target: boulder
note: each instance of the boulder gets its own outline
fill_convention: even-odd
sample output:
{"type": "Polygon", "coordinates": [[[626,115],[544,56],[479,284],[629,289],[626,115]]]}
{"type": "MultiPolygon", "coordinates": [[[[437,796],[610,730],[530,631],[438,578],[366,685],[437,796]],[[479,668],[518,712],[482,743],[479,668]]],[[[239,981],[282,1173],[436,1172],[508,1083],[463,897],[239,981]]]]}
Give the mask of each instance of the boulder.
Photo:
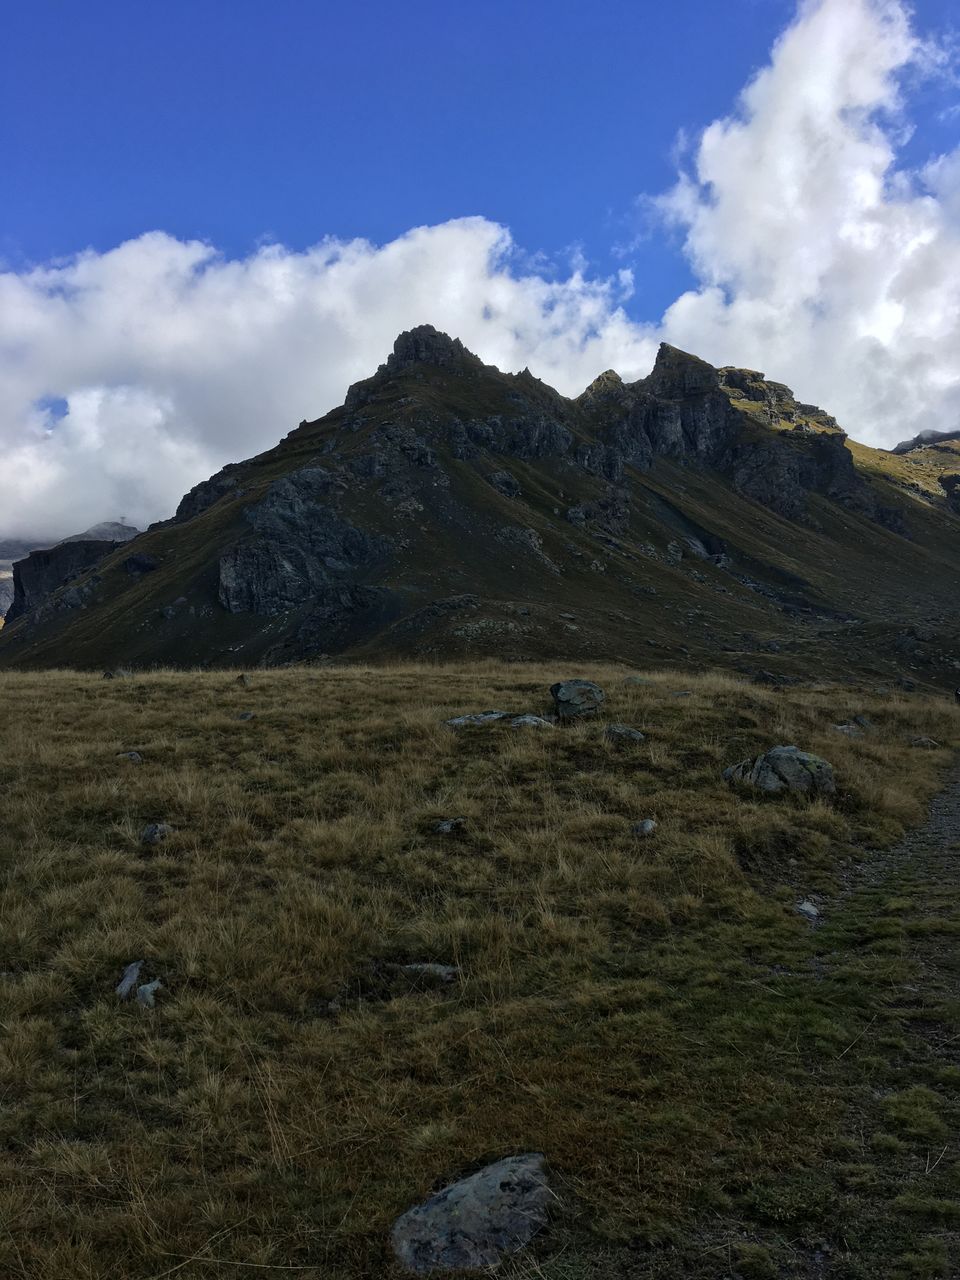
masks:
{"type": "Polygon", "coordinates": [[[523,1248],[546,1223],[548,1204],[551,1198],[544,1171],[544,1158],[538,1152],[504,1158],[448,1185],[398,1218],[391,1232],[392,1249],[401,1264],[420,1276],[439,1270],[486,1270],[496,1266],[507,1256],[523,1248]]]}
{"type": "Polygon", "coordinates": [[[657,827],[657,822],[653,819],[647,818],[631,826],[631,833],[637,836],[644,837],[652,836],[657,827]]]}
{"type": "Polygon", "coordinates": [[[117,753],[119,758],[125,759],[131,763],[138,765],[143,763],[143,757],[139,752],[132,750],[117,753]]]}
{"type": "Polygon", "coordinates": [[[831,796],[836,790],[833,768],[828,762],[813,754],[801,751],[795,746],[777,746],[755,758],[743,761],[724,770],[723,777],[727,782],[748,786],[767,794],[787,792],[814,796],[818,795],[831,796]]]}
{"type": "Polygon", "coordinates": [[[554,684],[549,690],[554,701],[555,712],[562,722],[594,716],[598,713],[605,699],[604,691],[595,683],[588,680],[576,678],[554,684]]]}
{"type": "Polygon", "coordinates": [[[910,745],[915,748],[926,749],[938,749],[940,745],[937,741],[927,736],[918,736],[910,740],[910,745]]]}
{"type": "Polygon", "coordinates": [[[812,922],[818,920],[820,916],[820,912],[817,906],[809,900],[803,900],[796,905],[795,910],[806,918],[812,922]]]}

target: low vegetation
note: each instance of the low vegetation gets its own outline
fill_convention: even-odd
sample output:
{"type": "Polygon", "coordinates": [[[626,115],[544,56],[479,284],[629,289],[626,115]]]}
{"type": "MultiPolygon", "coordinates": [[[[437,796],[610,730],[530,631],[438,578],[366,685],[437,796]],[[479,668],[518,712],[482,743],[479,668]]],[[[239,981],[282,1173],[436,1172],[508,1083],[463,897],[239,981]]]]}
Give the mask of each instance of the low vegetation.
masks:
{"type": "Polygon", "coordinates": [[[557,1200],[552,1227],[500,1274],[561,1280],[672,1277],[937,1277],[955,1273],[960,1200],[960,1001],[956,996],[957,885],[884,854],[943,783],[959,719],[948,701],[831,685],[767,689],[722,675],[678,676],[588,665],[574,670],[489,664],[466,667],[303,668],[251,673],[153,673],[112,681],[70,672],[1,675],[0,1088],[0,1274],[25,1280],[192,1280],[270,1274],[336,1280],[399,1276],[387,1239],[394,1217],[438,1186],[502,1154],[544,1151],[557,1200]],[[606,688],[608,717],[643,730],[645,742],[612,745],[597,721],[555,730],[446,729],[444,718],[487,708],[543,712],[554,679],[585,675],[606,688]],[[833,761],[839,786],[834,802],[755,797],[726,787],[722,767],[776,744],[794,743],[833,761]],[[114,995],[126,965],[161,983],[153,1010],[114,995]],[[400,967],[425,962],[458,967],[456,980],[434,984],[400,967]],[[154,847],[140,843],[144,825],[166,822],[174,832],[154,847]],[[870,722],[860,738],[831,727],[859,715],[870,722]],[[658,825],[646,839],[631,829],[648,817],[658,825]],[[801,900],[818,905],[814,922],[795,910],[801,900]]]}

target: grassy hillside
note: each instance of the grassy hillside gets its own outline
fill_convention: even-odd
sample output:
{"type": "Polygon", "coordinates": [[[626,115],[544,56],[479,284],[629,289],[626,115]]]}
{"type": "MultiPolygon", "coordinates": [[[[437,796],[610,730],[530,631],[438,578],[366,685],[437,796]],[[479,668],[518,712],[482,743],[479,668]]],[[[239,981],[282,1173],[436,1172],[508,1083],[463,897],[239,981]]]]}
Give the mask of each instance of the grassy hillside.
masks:
{"type": "Polygon", "coordinates": [[[552,1228],[500,1274],[551,1280],[930,1277],[957,1274],[960,1007],[952,949],[960,924],[953,874],[877,853],[920,820],[950,761],[960,719],[951,703],[824,685],[773,691],[715,676],[646,673],[632,684],[623,668],[478,665],[258,672],[244,688],[232,673],[158,673],[112,682],[69,672],[0,675],[2,820],[0,1274],[27,1280],[156,1280],[287,1274],[326,1280],[397,1276],[386,1239],[393,1218],[436,1187],[490,1158],[532,1148],[545,1152],[557,1198],[552,1228]],[[597,678],[607,690],[609,718],[643,729],[647,741],[623,751],[604,740],[602,722],[526,735],[500,728],[452,733],[444,717],[490,707],[542,710],[550,682],[569,673],[597,678]],[[727,790],[721,768],[773,744],[794,742],[830,758],[839,774],[836,803],[759,800],[727,790]],[[163,984],[153,1011],[119,1002],[113,992],[125,966],[136,959],[163,984]],[[452,985],[421,985],[398,967],[426,960],[460,967],[452,985]],[[139,844],[143,824],[164,820],[176,831],[154,849],[139,844]],[[855,740],[830,727],[858,713],[874,726],[855,740]],[[822,914],[814,927],[794,908],[812,897],[822,914]],[[468,819],[459,836],[434,831],[444,817],[468,819]],[[630,832],[646,816],[659,824],[647,840],[630,832]],[[921,733],[943,744],[927,751],[908,744],[921,733]]]}

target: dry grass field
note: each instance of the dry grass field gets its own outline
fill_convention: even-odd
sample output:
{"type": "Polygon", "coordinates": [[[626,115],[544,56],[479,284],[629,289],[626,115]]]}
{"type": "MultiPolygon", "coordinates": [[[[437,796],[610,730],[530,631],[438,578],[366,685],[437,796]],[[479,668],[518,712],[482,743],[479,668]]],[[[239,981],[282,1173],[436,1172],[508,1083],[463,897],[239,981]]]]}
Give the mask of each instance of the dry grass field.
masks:
{"type": "Polygon", "coordinates": [[[719,675],[642,674],[648,684],[626,683],[624,669],[488,665],[467,667],[307,668],[254,672],[244,688],[233,673],[151,673],[113,681],[68,672],[0,675],[0,868],[0,1275],[21,1280],[182,1280],[285,1275],[325,1280],[399,1276],[387,1242],[392,1219],[436,1187],[498,1155],[543,1150],[557,1199],[552,1228],[499,1274],[550,1280],[627,1277],[930,1277],[947,1275],[959,1202],[960,1009],[947,958],[960,926],[950,892],[933,902],[921,869],[885,865],[881,850],[922,817],[957,744],[960,715],[947,701],[829,686],[766,689],[719,675]],[[604,741],[602,720],[556,731],[448,730],[445,717],[490,708],[543,711],[551,682],[575,674],[597,679],[607,691],[608,718],[643,729],[647,741],[623,750],[604,741]],[[721,768],[776,743],[796,743],[833,761],[839,781],[835,803],[752,798],[727,789],[721,768]],[[161,985],[154,1010],[115,997],[123,967],[136,959],[161,985]],[[458,980],[437,986],[410,978],[399,966],[424,961],[459,966],[458,980]],[[163,820],[175,830],[162,845],[140,845],[142,826],[163,820]],[[859,713],[874,727],[854,740],[830,728],[859,713]],[[823,913],[815,928],[794,907],[811,896],[823,913]],[[453,836],[433,829],[446,816],[468,819],[453,836]],[[646,816],[659,824],[646,840],[630,832],[646,816]],[[939,740],[939,751],[909,746],[920,733],[939,740]]]}

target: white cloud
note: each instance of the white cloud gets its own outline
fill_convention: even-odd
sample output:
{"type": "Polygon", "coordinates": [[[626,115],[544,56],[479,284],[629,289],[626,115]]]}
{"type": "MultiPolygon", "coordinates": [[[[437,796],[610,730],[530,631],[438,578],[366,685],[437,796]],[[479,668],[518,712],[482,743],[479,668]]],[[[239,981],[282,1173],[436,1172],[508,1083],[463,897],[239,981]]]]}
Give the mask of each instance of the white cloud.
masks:
{"type": "Polygon", "coordinates": [[[0,535],[58,536],[121,514],[140,524],[169,514],[182,492],[223,464],[268,447],[302,418],[317,416],[341,401],[348,383],[371,374],[400,330],[428,321],[458,336],[487,361],[511,370],[525,366],[566,393],[576,393],[604,367],[634,379],[648,372],[660,336],[714,361],[759,367],[834,413],[855,437],[886,445],[924,428],[958,426],[960,403],[960,151],[932,159],[919,173],[899,172],[896,158],[907,136],[902,85],[936,65],[937,51],[917,40],[901,0],[807,0],[772,51],[770,64],[746,87],[733,116],[713,122],[688,149],[694,167],[658,205],[677,228],[700,285],[670,306],[660,325],[632,323],[621,307],[633,284],[628,270],[609,280],[591,279],[580,262],[557,280],[533,256],[521,257],[505,229],[480,217],[415,229],[385,246],[327,240],[301,254],[271,245],[238,262],[221,258],[210,246],[153,232],[115,248],[24,272],[0,272],[0,535]],[[50,396],[67,400],[67,416],[56,419],[45,403],[50,396]]]}
{"type": "Polygon", "coordinates": [[[629,321],[619,306],[632,283],[628,272],[611,281],[589,281],[579,267],[559,282],[516,272],[510,234],[488,220],[473,218],[415,230],[384,246],[327,241],[301,254],[270,246],[241,261],[226,261],[208,247],[153,232],[103,254],[88,252],[70,262],[0,279],[0,534],[30,536],[66,535],[97,521],[123,515],[140,524],[169,514],[185,490],[224,464],[269,447],[304,417],[313,418],[340,403],[349,383],[373,373],[402,329],[427,321],[456,335],[490,362],[515,370],[527,364],[564,391],[577,393],[601,368],[616,366],[635,377],[647,372],[655,352],[655,338],[629,321]],[[68,413],[59,419],[37,404],[50,396],[67,399],[68,413]]]}
{"type": "Polygon", "coordinates": [[[684,229],[684,247],[702,285],[678,299],[663,317],[668,338],[716,362],[753,365],[794,386],[801,398],[821,402],[856,438],[886,446],[924,429],[960,426],[960,151],[936,159],[917,174],[896,169],[898,151],[908,136],[902,100],[903,78],[943,69],[939,50],[916,39],[905,6],[896,0],[820,0],[801,4],[796,20],[777,42],[769,63],[744,90],[736,114],[707,127],[696,151],[694,173],[684,175],[660,207],[684,229]]]}

